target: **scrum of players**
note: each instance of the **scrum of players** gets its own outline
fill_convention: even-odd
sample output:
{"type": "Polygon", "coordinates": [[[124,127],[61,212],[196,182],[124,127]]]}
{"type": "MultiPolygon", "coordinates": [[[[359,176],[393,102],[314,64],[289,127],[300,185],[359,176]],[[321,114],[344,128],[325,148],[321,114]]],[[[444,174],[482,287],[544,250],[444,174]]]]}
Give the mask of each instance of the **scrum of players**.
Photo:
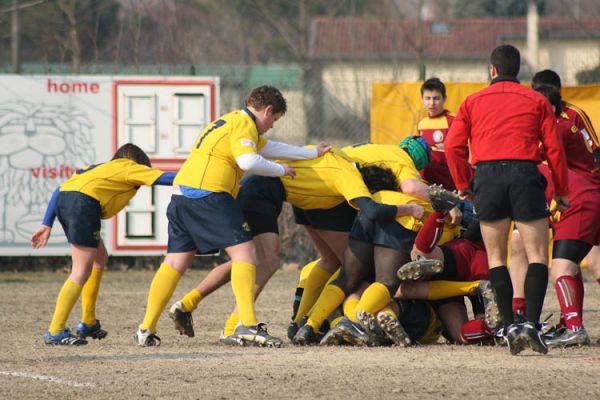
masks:
{"type": "Polygon", "coordinates": [[[31,239],[36,249],[47,243],[54,220],[57,216],[71,245],[73,268],[57,298],[55,311],[43,341],[49,345],[82,345],[107,336],[95,314],[95,305],[108,255],[99,235],[101,219],[112,217],[123,208],[141,185],[173,185],[173,195],[168,209],[169,237],[167,254],[150,284],[145,316],[133,335],[137,346],[160,346],[156,325],[165,308],[180,334],[194,337],[193,313],[203,299],[230,281],[236,304],[225,323],[219,341],[225,345],[281,347],[285,341],[268,333],[266,324],[258,322],[254,302],[278,268],[280,243],[277,219],[285,201],[292,205],[296,223],[304,226],[320,257],[304,266],[294,295],[287,335],[292,345],[408,346],[433,344],[443,339],[454,344],[507,345],[513,355],[528,348],[544,354],[549,348],[587,345],[591,342],[583,324],[583,284],[580,265],[586,256],[589,268],[600,284],[600,224],[594,223],[600,216],[600,180],[598,140],[587,116],[582,110],[560,98],[560,77],[549,69],[535,74],[530,91],[546,98],[553,111],[551,129],[562,144],[559,156],[567,167],[569,204],[556,204],[558,189],[553,170],[545,163],[546,149],[540,144],[537,165],[550,211],[548,219],[554,243],[550,275],[561,308],[560,319],[555,325],[539,323],[540,304],[526,301],[531,291],[527,276],[530,266],[524,224],[520,233],[518,221],[512,226],[510,272],[512,286],[507,313],[507,294],[490,280],[490,260],[472,197],[458,186],[445,151],[448,137],[455,135],[455,116],[443,107],[447,89],[437,77],[424,81],[420,92],[427,116],[418,123],[417,132],[396,145],[365,143],[336,148],[324,143],[301,147],[266,140],[263,136],[286,111],[286,101],[277,89],[267,85],[252,90],[243,109],[226,114],[211,123],[200,135],[179,173],[165,173],[152,167],[144,152],[131,143],[118,150],[112,161],[80,170],[54,192],[42,226],[31,239]],[[195,255],[219,249],[225,250],[231,260],[214,268],[194,289],[173,303],[171,296],[195,255]],[[74,333],[64,326],[78,298],[82,297],[82,318],[74,333]]]}

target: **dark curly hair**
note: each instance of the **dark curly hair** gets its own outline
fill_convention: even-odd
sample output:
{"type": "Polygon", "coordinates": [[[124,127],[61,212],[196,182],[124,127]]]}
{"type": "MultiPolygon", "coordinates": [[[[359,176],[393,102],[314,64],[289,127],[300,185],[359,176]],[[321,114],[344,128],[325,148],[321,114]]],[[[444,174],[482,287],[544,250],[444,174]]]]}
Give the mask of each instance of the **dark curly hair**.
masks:
{"type": "Polygon", "coordinates": [[[374,193],[383,190],[397,191],[399,187],[399,183],[394,173],[389,168],[376,165],[369,165],[367,166],[359,166],[358,168],[365,183],[371,193],[374,193]]]}
{"type": "Polygon", "coordinates": [[[139,164],[151,167],[151,163],[148,156],[141,148],[136,145],[131,143],[128,143],[121,146],[115,153],[112,160],[124,158],[129,159],[139,164]]]}
{"type": "Polygon", "coordinates": [[[555,107],[555,116],[560,116],[562,112],[562,98],[559,89],[554,86],[542,84],[536,86],[535,90],[545,96],[549,101],[551,105],[555,107]]]}
{"type": "Polygon", "coordinates": [[[287,110],[287,104],[285,99],[279,89],[269,85],[265,85],[253,89],[246,99],[246,106],[251,106],[258,110],[262,110],[265,106],[271,105],[274,114],[280,113],[284,115],[287,110]]]}

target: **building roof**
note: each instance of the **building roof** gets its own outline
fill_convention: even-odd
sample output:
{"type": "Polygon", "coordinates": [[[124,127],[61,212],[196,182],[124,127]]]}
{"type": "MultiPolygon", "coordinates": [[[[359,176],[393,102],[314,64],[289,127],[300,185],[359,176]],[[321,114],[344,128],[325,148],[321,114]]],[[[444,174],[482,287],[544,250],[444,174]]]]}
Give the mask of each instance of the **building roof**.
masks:
{"type": "MultiPolygon", "coordinates": [[[[344,17],[340,18],[316,17],[313,21],[311,32],[310,54],[313,59],[382,58],[402,58],[413,59],[416,55],[416,31],[417,21],[413,19],[387,19],[364,17],[344,17]]],[[[493,48],[499,44],[512,40],[525,40],[527,30],[525,17],[519,18],[475,18],[451,19],[440,21],[423,21],[423,33],[424,53],[425,58],[464,59],[486,59],[493,48]]],[[[539,31],[540,39],[568,38],[600,38],[600,17],[586,17],[578,19],[559,17],[539,17],[539,31]]]]}

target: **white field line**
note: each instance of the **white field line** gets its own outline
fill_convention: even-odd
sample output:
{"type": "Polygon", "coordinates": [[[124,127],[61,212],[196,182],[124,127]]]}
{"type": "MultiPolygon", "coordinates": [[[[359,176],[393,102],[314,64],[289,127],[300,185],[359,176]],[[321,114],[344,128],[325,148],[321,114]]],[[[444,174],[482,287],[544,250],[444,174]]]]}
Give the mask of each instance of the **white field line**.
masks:
{"type": "Polygon", "coordinates": [[[76,387],[94,387],[95,385],[91,383],[82,383],[70,380],[57,377],[49,376],[26,372],[10,371],[0,371],[0,375],[19,377],[28,378],[36,380],[44,381],[76,387]]]}

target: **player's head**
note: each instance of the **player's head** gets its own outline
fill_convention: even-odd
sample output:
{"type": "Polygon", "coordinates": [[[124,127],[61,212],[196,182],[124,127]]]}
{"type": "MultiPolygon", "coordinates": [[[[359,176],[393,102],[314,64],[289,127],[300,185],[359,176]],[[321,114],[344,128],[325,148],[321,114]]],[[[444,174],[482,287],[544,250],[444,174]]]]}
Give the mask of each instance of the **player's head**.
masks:
{"type": "Polygon", "coordinates": [[[427,143],[425,139],[420,136],[409,136],[400,142],[399,147],[406,151],[410,156],[414,163],[417,170],[421,170],[427,166],[430,161],[431,153],[431,149],[427,143]]]}
{"type": "Polygon", "coordinates": [[[420,90],[423,104],[429,117],[435,117],[439,115],[443,112],[446,98],[446,89],[444,83],[439,78],[433,77],[426,80],[422,85],[420,90]]]}
{"type": "Polygon", "coordinates": [[[245,103],[248,108],[253,112],[256,118],[256,123],[259,134],[262,134],[268,131],[273,125],[287,110],[287,103],[281,92],[273,86],[265,85],[253,89],[247,97],[245,103]]]}
{"type": "Polygon", "coordinates": [[[373,165],[369,165],[367,166],[359,166],[359,170],[365,184],[371,193],[375,193],[382,190],[396,191],[399,187],[399,183],[395,175],[389,168],[373,165]]]}
{"type": "Polygon", "coordinates": [[[555,116],[560,116],[562,112],[562,100],[560,90],[554,86],[550,85],[546,85],[540,84],[534,89],[538,92],[545,96],[550,102],[554,109],[555,116]]]}
{"type": "Polygon", "coordinates": [[[495,71],[497,76],[508,76],[516,78],[520,69],[520,53],[518,49],[511,45],[498,45],[492,52],[490,58],[490,63],[495,71]]]}
{"type": "Polygon", "coordinates": [[[149,158],[145,152],[141,148],[136,145],[131,143],[128,143],[121,146],[115,153],[112,159],[114,160],[123,158],[131,160],[139,164],[151,167],[151,163],[149,158]]]}
{"type": "Polygon", "coordinates": [[[561,80],[559,75],[555,71],[548,69],[537,72],[533,77],[531,82],[533,90],[537,90],[537,86],[544,85],[552,86],[556,88],[560,91],[561,87],[561,80]]]}

